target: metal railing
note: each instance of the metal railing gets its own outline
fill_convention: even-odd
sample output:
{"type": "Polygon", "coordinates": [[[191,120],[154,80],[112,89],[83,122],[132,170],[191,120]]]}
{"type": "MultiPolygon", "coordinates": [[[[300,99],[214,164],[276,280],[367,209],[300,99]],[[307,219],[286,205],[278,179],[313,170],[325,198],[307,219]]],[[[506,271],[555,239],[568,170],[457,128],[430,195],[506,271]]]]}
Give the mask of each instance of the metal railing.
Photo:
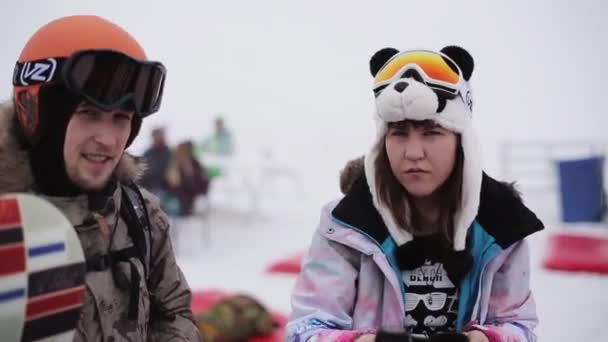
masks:
{"type": "Polygon", "coordinates": [[[556,191],[558,186],[557,161],[561,160],[576,159],[599,155],[603,156],[608,153],[608,142],[592,141],[548,141],[520,140],[518,141],[503,141],[499,147],[499,160],[502,179],[509,181],[516,181],[520,187],[524,188],[528,191],[556,191]]]}

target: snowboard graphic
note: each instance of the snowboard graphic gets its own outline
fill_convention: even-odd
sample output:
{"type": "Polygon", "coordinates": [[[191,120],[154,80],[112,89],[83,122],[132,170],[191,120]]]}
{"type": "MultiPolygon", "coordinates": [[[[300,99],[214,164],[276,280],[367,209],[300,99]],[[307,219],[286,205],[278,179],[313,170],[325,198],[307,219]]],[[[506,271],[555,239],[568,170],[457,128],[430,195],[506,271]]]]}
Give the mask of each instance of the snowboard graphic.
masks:
{"type": "Polygon", "coordinates": [[[85,293],[85,268],[84,255],[76,232],[65,216],[51,204],[43,199],[30,194],[19,194],[0,195],[0,341],[72,341],[85,293]]]}

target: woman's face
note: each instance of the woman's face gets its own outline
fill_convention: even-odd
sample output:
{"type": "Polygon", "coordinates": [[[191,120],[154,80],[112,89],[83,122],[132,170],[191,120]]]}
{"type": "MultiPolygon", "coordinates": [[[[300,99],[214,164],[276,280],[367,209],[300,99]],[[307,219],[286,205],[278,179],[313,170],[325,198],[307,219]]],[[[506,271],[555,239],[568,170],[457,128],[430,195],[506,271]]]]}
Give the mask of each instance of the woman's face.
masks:
{"type": "Polygon", "coordinates": [[[392,172],[407,192],[415,198],[425,198],[434,194],[445,182],[449,178],[455,163],[458,140],[455,133],[427,120],[422,122],[406,121],[390,124],[385,137],[385,145],[392,172]]]}

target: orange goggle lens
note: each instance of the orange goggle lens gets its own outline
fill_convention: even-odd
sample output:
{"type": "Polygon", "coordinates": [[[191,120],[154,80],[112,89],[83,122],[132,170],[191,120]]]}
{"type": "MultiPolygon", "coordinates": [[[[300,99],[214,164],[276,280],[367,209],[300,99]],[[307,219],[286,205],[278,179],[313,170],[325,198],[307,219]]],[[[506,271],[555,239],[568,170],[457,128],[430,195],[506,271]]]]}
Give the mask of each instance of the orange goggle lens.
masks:
{"type": "Polygon", "coordinates": [[[459,70],[455,63],[445,56],[432,51],[409,51],[397,55],[387,62],[375,77],[374,84],[380,86],[396,78],[400,78],[404,72],[409,69],[408,66],[420,68],[424,73],[423,78],[430,86],[434,84],[449,87],[457,90],[461,77],[459,70]]]}

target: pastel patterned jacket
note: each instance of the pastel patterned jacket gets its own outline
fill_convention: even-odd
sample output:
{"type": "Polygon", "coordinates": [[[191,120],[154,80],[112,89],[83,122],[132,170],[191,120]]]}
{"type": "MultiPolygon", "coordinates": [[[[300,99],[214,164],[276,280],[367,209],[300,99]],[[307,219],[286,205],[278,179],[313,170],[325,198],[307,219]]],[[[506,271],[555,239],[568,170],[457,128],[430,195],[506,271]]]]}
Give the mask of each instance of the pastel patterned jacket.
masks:
{"type": "MultiPolygon", "coordinates": [[[[396,246],[380,216],[373,204],[365,176],[360,173],[352,183],[344,197],[323,207],[318,228],[315,233],[309,250],[303,260],[302,269],[292,294],[292,313],[287,326],[287,341],[352,341],[364,333],[373,333],[380,329],[397,329],[406,327],[404,305],[405,289],[399,268],[393,255],[396,246]]],[[[468,230],[466,248],[472,256],[474,265],[459,285],[458,313],[456,327],[458,331],[477,329],[484,331],[491,342],[536,342],[534,329],[538,322],[535,305],[529,286],[530,271],[528,246],[525,237],[543,228],[542,222],[526,207],[511,186],[497,181],[484,174],[478,215],[468,230]]]]}

